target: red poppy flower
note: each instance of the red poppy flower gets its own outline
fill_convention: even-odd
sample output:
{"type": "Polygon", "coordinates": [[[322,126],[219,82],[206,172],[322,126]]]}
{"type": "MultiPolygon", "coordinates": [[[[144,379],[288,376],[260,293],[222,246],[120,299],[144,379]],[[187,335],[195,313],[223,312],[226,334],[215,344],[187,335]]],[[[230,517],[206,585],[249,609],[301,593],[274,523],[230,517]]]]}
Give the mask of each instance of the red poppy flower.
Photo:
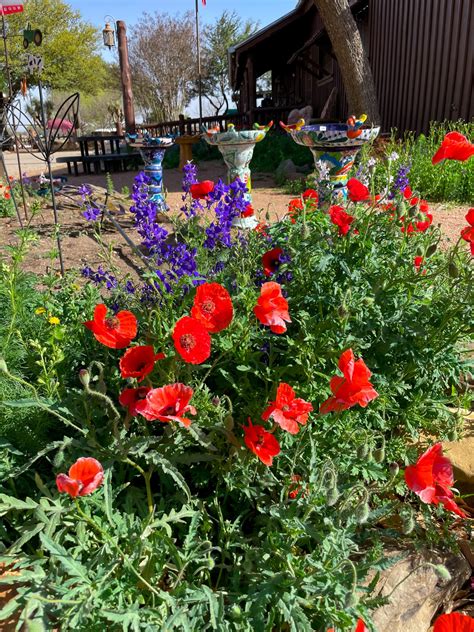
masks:
{"type": "Polygon", "coordinates": [[[161,353],[155,354],[153,347],[148,345],[146,346],[139,346],[133,347],[127,350],[120,360],[119,364],[122,378],[135,378],[139,381],[143,380],[148,374],[152,372],[156,361],[165,358],[165,354],[161,353]]]}
{"type": "Polygon", "coordinates": [[[471,244],[470,245],[471,254],[474,255],[474,208],[471,208],[466,215],[465,218],[469,225],[463,229],[462,228],[461,235],[462,239],[471,244]]]}
{"type": "Polygon", "coordinates": [[[254,308],[254,312],[258,320],[263,324],[270,327],[271,331],[277,334],[282,334],[287,330],[285,322],[292,322],[288,310],[288,305],[287,300],[283,297],[280,284],[273,282],[266,282],[261,287],[261,293],[254,308]]]}
{"type": "Polygon", "coordinates": [[[433,221],[433,215],[429,213],[425,213],[426,220],[417,221],[415,224],[418,232],[423,232],[427,230],[431,225],[433,221]]]}
{"type": "Polygon", "coordinates": [[[231,298],[229,293],[223,286],[217,283],[206,283],[198,286],[191,311],[191,316],[198,321],[211,333],[216,333],[221,331],[229,325],[233,317],[233,307],[231,298]]]}
{"type": "Polygon", "coordinates": [[[4,196],[4,198],[8,200],[9,198],[10,200],[11,196],[9,192],[6,192],[4,196]]]}
{"type": "Polygon", "coordinates": [[[264,237],[268,237],[267,229],[269,228],[269,225],[263,222],[261,222],[256,225],[254,229],[255,231],[256,232],[264,237]]]}
{"type": "Polygon", "coordinates": [[[151,389],[151,387],[141,387],[135,388],[126,389],[120,394],[119,398],[119,402],[122,406],[127,408],[130,415],[135,416],[139,413],[136,407],[137,402],[141,401],[146,398],[146,396],[151,389]]]}
{"type": "Polygon", "coordinates": [[[273,457],[279,454],[280,450],[280,446],[274,435],[264,429],[264,427],[259,425],[253,425],[251,419],[248,417],[248,426],[243,426],[244,434],[244,440],[247,447],[267,466],[271,466],[273,462],[273,457]]]}
{"type": "Polygon", "coordinates": [[[448,614],[444,614],[438,617],[434,623],[433,632],[474,632],[474,618],[457,612],[455,612],[448,614]]]}
{"type": "Polygon", "coordinates": [[[465,161],[474,155],[474,144],[470,143],[465,136],[457,132],[449,132],[444,138],[439,148],[432,159],[432,164],[434,165],[444,160],[448,159],[461,161],[465,161]]]}
{"type": "Polygon", "coordinates": [[[199,364],[205,361],[210,356],[211,350],[211,339],[209,333],[204,325],[196,319],[188,316],[183,316],[175,325],[172,336],[176,350],[186,362],[193,364],[199,364]]]}
{"type": "Polygon", "coordinates": [[[424,259],[422,256],[416,256],[414,259],[414,266],[416,271],[419,272],[420,269],[423,263],[424,259]]]}
{"type": "Polygon", "coordinates": [[[422,200],[420,201],[420,205],[419,207],[421,212],[426,213],[428,213],[429,209],[429,206],[427,201],[426,200],[422,200]]]}
{"type": "Polygon", "coordinates": [[[255,215],[253,207],[251,204],[248,204],[245,210],[241,213],[241,217],[245,218],[246,217],[250,217],[255,215]]]}
{"type": "Polygon", "coordinates": [[[317,191],[313,189],[306,189],[302,195],[303,200],[313,200],[312,204],[317,204],[318,202],[319,197],[317,191]]]}
{"type": "Polygon", "coordinates": [[[454,496],[450,488],[454,485],[454,480],[452,466],[450,460],[442,455],[442,443],[437,443],[423,453],[419,458],[416,464],[408,466],[405,470],[405,480],[410,490],[417,494],[424,503],[437,505],[441,503],[445,508],[461,517],[466,517],[466,515],[457,505],[453,499],[454,496]]]}
{"type": "Polygon", "coordinates": [[[194,415],[196,414],[196,409],[188,404],[193,394],[193,389],[181,383],[176,383],[150,390],[145,399],[140,401],[136,405],[136,410],[149,421],[158,420],[164,422],[176,421],[186,426],[191,425],[191,421],[182,415],[188,412],[194,415]]]}
{"type": "Polygon", "coordinates": [[[270,403],[262,415],[262,419],[266,421],[270,418],[282,428],[292,434],[297,434],[299,430],[298,424],[306,425],[309,414],[313,409],[312,404],[300,398],[296,398],[294,389],[286,383],[280,383],[278,387],[275,401],[270,403]]]}
{"type": "Polygon", "coordinates": [[[302,483],[302,476],[295,474],[291,476],[291,482],[288,489],[288,497],[291,499],[295,499],[301,493],[302,497],[308,496],[308,485],[304,489],[302,483]]]}
{"type": "Polygon", "coordinates": [[[370,200],[370,193],[368,188],[361,182],[355,178],[350,178],[347,183],[347,187],[350,200],[354,202],[361,202],[370,200]]]}
{"type": "Polygon", "coordinates": [[[348,349],[342,353],[338,365],[344,377],[334,376],[330,382],[330,386],[333,396],[327,399],[320,407],[320,413],[325,414],[332,411],[340,411],[348,409],[357,404],[363,407],[367,406],[369,402],[378,397],[378,393],[374,389],[369,379],[372,374],[361,358],[355,361],[352,349],[348,349]]]}
{"type": "Polygon", "coordinates": [[[213,191],[214,187],[214,182],[209,180],[204,181],[200,182],[190,185],[190,191],[193,199],[204,199],[213,191]]]}
{"type": "Polygon", "coordinates": [[[290,201],[288,205],[288,216],[290,217],[291,223],[296,224],[296,219],[301,211],[303,211],[304,205],[303,207],[303,202],[299,197],[290,201]]]}
{"type": "Polygon", "coordinates": [[[406,200],[410,199],[413,195],[413,193],[411,188],[408,184],[403,190],[403,196],[406,200]]]}
{"type": "Polygon", "coordinates": [[[262,263],[265,276],[269,277],[279,268],[280,262],[280,255],[283,254],[283,250],[280,248],[274,248],[265,253],[262,257],[262,263]]]}
{"type": "Polygon", "coordinates": [[[99,461],[91,457],[80,457],[69,469],[68,475],[61,473],[57,475],[56,480],[57,488],[60,493],[68,493],[71,497],[84,496],[90,494],[101,485],[104,477],[104,473],[103,468],[99,461]]]}
{"type": "Polygon", "coordinates": [[[121,349],[127,347],[137,334],[137,319],[131,312],[126,310],[120,311],[115,315],[106,318],[107,308],[104,304],[97,304],[94,310],[94,320],[83,323],[87,328],[93,332],[95,338],[102,344],[108,347],[116,349],[121,349]]]}
{"type": "Polygon", "coordinates": [[[355,218],[344,211],[341,206],[334,205],[330,207],[329,211],[331,222],[339,227],[339,235],[342,236],[346,235],[349,232],[351,224],[355,218]]]}

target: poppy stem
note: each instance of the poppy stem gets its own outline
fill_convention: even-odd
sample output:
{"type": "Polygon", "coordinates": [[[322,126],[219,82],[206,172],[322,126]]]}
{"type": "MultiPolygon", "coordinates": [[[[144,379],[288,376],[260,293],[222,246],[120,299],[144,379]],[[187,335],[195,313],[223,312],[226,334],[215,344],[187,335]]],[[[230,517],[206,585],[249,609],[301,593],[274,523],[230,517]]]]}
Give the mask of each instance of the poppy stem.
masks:
{"type": "Polygon", "coordinates": [[[85,514],[81,508],[77,498],[74,499],[78,514],[91,526],[110,544],[114,547],[122,558],[124,562],[136,577],[149,589],[152,594],[162,598],[162,595],[154,588],[148,582],[134,567],[129,558],[116,542],[91,518],[85,514]]]}
{"type": "Polygon", "coordinates": [[[145,481],[146,492],[147,496],[147,502],[148,506],[149,514],[152,515],[154,511],[153,496],[152,497],[151,487],[150,483],[153,472],[152,466],[147,473],[141,466],[130,459],[125,457],[124,461],[136,469],[143,477],[145,481]]]}

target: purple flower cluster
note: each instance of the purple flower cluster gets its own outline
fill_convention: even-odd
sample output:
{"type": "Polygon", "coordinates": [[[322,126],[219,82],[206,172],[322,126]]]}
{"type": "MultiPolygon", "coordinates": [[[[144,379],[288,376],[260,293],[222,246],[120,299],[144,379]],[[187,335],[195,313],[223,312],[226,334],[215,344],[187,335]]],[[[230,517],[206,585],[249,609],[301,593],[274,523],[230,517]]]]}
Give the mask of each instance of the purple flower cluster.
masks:
{"type": "MultiPolygon", "coordinates": [[[[132,196],[134,204],[130,209],[134,216],[135,226],[142,239],[142,243],[147,249],[151,259],[157,268],[156,273],[160,279],[166,292],[172,292],[172,285],[184,277],[190,277],[195,280],[200,279],[202,275],[198,273],[196,260],[197,252],[195,248],[189,248],[185,243],[173,241],[172,237],[157,221],[159,210],[157,204],[150,200],[148,193],[148,186],[151,180],[146,174],[141,173],[136,176],[132,196]]],[[[161,289],[158,283],[156,289],[161,289]]]]}
{"type": "Polygon", "coordinates": [[[214,210],[217,220],[211,223],[206,230],[206,239],[204,243],[205,248],[212,250],[219,244],[229,248],[232,246],[231,233],[232,223],[234,219],[240,217],[241,213],[245,211],[248,205],[248,200],[244,197],[247,190],[246,186],[239,178],[228,185],[224,184],[220,179],[209,196],[209,206],[215,203],[214,210]]]}
{"type": "Polygon", "coordinates": [[[85,266],[82,270],[82,276],[92,281],[96,285],[105,285],[109,290],[114,289],[118,287],[118,283],[116,277],[110,273],[103,270],[102,266],[99,266],[95,272],[90,266],[85,266]]]}
{"type": "Polygon", "coordinates": [[[84,216],[87,221],[96,221],[100,218],[101,214],[101,209],[94,206],[87,206],[85,211],[83,211],[82,215],[84,216]]]}
{"type": "Polygon", "coordinates": [[[392,190],[388,196],[389,199],[393,199],[397,192],[403,192],[409,184],[408,174],[410,171],[411,167],[410,163],[405,165],[401,165],[399,168],[394,181],[392,190]]]}
{"type": "Polygon", "coordinates": [[[197,171],[197,166],[192,162],[188,162],[183,168],[182,188],[183,192],[182,198],[183,204],[180,209],[188,219],[196,215],[199,210],[203,210],[203,206],[200,200],[191,198],[189,202],[188,201],[190,194],[191,185],[198,182],[197,171]]]}

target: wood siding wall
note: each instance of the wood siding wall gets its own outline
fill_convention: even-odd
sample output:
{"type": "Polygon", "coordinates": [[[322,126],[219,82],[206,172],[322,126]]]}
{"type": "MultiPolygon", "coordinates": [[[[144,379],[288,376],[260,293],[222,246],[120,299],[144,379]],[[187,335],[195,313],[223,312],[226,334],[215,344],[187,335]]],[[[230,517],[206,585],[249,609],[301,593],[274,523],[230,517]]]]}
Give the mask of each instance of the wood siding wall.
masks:
{"type": "Polygon", "coordinates": [[[474,88],[473,83],[474,63],[474,0],[369,0],[369,27],[368,50],[377,90],[384,131],[396,126],[400,130],[410,129],[419,133],[427,131],[431,120],[460,119],[471,120],[474,115],[474,88]]]}

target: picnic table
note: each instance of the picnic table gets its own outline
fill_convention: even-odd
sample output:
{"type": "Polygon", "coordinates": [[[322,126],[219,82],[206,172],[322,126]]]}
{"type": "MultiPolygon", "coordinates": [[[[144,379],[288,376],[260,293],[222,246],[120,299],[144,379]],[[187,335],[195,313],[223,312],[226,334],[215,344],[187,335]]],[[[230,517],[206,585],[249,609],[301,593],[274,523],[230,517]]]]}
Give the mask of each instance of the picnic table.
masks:
{"type": "Polygon", "coordinates": [[[72,174],[73,168],[75,176],[79,175],[79,165],[82,164],[84,173],[91,174],[93,170],[97,175],[102,171],[125,171],[130,164],[135,165],[140,161],[140,152],[120,152],[120,143],[124,140],[124,136],[118,135],[101,136],[95,135],[89,136],[83,136],[76,138],[80,148],[80,156],[76,155],[63,156],[56,159],[57,163],[67,163],[68,173],[72,174]]]}

